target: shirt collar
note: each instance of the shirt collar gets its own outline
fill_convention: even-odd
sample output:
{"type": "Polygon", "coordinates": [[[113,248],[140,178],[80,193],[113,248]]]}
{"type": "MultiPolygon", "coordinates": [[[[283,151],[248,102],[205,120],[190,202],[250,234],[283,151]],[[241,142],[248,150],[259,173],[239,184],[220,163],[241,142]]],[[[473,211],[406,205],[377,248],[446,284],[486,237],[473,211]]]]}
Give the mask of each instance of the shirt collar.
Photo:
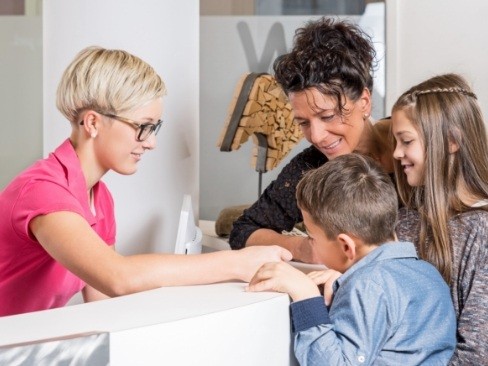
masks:
{"type": "MultiPolygon", "coordinates": [[[[87,197],[87,189],[85,177],[81,168],[80,161],[72,144],[69,138],[67,139],[52,153],[64,168],[68,185],[70,190],[81,204],[85,212],[85,215],[90,225],[94,225],[98,221],[91,211],[87,197]]],[[[97,193],[98,183],[93,188],[94,202],[96,202],[95,198],[97,193]]]]}
{"type": "Polygon", "coordinates": [[[342,275],[338,278],[334,284],[334,293],[345,280],[361,268],[368,266],[370,263],[382,260],[405,258],[410,258],[419,259],[414,245],[409,242],[388,242],[379,246],[365,256],[351,267],[342,275]]]}
{"type": "Polygon", "coordinates": [[[85,179],[82,171],[80,162],[75,150],[70,140],[66,139],[53,153],[59,162],[64,166],[69,187],[80,189],[84,189],[86,195],[87,188],[85,179]]]}

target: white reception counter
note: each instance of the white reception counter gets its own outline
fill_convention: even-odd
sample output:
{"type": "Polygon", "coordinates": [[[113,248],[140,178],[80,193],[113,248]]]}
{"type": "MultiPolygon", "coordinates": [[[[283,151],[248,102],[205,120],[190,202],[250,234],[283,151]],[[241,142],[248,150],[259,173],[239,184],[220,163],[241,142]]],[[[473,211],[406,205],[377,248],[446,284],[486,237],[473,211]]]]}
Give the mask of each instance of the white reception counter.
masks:
{"type": "MultiPolygon", "coordinates": [[[[198,286],[168,287],[96,302],[68,306],[61,308],[0,318],[0,364],[19,365],[50,365],[62,364],[95,366],[100,365],[203,365],[284,366],[297,364],[293,354],[288,295],[276,293],[245,293],[245,283],[220,283],[211,285],[198,286]]],[[[215,236],[214,221],[200,221],[199,225],[203,232],[203,251],[230,250],[227,240],[215,236]]],[[[294,263],[305,272],[323,267],[318,266],[294,263]]]]}
{"type": "MultiPolygon", "coordinates": [[[[79,347],[74,343],[68,343],[69,338],[90,334],[105,333],[108,339],[99,363],[92,359],[89,365],[106,364],[107,358],[111,365],[296,365],[292,355],[289,313],[289,299],[287,295],[275,293],[248,293],[244,291],[245,283],[222,283],[202,286],[169,287],[111,299],[50,310],[0,318],[0,364],[11,364],[12,357],[19,362],[20,356],[26,357],[26,361],[14,364],[31,365],[34,357],[41,357],[41,353],[57,347],[57,351],[47,356],[51,361],[44,360],[46,365],[61,363],[63,355],[59,350],[71,348],[71,353],[77,353],[73,348],[79,347]],[[43,352],[31,348],[45,345],[43,352]],[[33,353],[31,359],[27,358],[29,352],[33,353]]],[[[81,345],[78,357],[83,359],[83,348],[91,349],[85,345],[81,345]]],[[[91,343],[98,340],[84,337],[91,343]]],[[[88,364],[75,362],[74,365],[88,364]]]]}

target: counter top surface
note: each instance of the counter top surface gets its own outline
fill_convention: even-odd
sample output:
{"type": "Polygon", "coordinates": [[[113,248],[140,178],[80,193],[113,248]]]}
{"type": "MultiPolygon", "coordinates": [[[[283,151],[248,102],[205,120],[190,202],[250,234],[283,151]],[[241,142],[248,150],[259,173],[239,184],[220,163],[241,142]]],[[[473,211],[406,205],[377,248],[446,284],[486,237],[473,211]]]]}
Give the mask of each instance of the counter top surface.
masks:
{"type": "Polygon", "coordinates": [[[245,291],[246,283],[234,282],[194,286],[166,287],[105,300],[42,311],[4,317],[0,317],[0,346],[16,344],[96,332],[113,332],[180,320],[251,305],[278,297],[287,297],[287,295],[267,292],[253,293],[245,291]]]}
{"type": "MultiPolygon", "coordinates": [[[[203,235],[202,243],[204,252],[219,250],[231,250],[230,246],[226,238],[220,237],[216,234],[215,229],[215,221],[201,220],[199,222],[199,226],[202,231],[203,235]]],[[[324,265],[318,264],[310,264],[301,262],[293,261],[288,262],[296,268],[300,269],[302,272],[307,273],[314,271],[324,270],[328,268],[324,265]]]]}
{"type": "MultiPolygon", "coordinates": [[[[0,346],[25,343],[97,332],[115,332],[135,328],[176,321],[250,305],[280,297],[288,297],[288,295],[268,292],[252,293],[245,292],[246,283],[238,282],[228,282],[209,285],[166,287],[101,301],[75,305],[54,309],[4,317],[0,317],[0,346]]],[[[231,250],[225,238],[218,237],[215,233],[213,221],[200,220],[199,225],[203,233],[203,246],[210,250],[231,250]]],[[[324,266],[307,264],[296,262],[290,263],[305,272],[326,268],[324,266]]]]}

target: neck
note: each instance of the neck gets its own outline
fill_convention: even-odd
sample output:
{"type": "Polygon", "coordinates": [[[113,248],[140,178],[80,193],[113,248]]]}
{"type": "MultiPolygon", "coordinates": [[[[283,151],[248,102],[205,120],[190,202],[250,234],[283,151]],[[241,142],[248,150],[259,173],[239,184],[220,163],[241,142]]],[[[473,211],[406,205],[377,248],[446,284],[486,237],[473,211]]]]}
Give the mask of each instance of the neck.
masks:
{"type": "Polygon", "coordinates": [[[362,244],[357,247],[356,252],[356,262],[357,262],[366,256],[371,252],[377,248],[378,248],[378,245],[370,244],[372,245],[367,245],[362,243],[362,244]]]}
{"type": "Polygon", "coordinates": [[[71,140],[81,165],[81,169],[85,178],[86,186],[89,192],[97,182],[102,178],[106,171],[100,169],[95,156],[93,146],[89,146],[92,144],[92,140],[86,140],[80,141],[80,139],[73,139],[73,135],[71,140]]]}
{"type": "Polygon", "coordinates": [[[363,131],[361,135],[359,143],[356,148],[355,152],[365,155],[371,155],[375,153],[375,140],[373,130],[373,126],[369,119],[365,119],[364,122],[364,126],[363,131]]]}
{"type": "Polygon", "coordinates": [[[386,120],[381,120],[373,125],[369,119],[364,120],[364,127],[360,142],[355,150],[355,152],[371,157],[379,163],[384,168],[387,173],[394,173],[393,157],[392,156],[393,152],[388,137],[389,125],[390,121],[386,120]]]}

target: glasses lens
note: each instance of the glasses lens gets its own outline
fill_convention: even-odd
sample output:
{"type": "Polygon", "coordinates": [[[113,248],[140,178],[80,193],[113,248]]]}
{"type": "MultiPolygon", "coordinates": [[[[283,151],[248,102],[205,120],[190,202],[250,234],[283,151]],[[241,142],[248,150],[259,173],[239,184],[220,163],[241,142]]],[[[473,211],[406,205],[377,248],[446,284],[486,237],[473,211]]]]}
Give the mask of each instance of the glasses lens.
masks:
{"type": "Polygon", "coordinates": [[[138,139],[140,140],[138,141],[143,141],[147,139],[151,133],[152,131],[152,129],[150,125],[142,125],[138,128],[140,129],[138,139]]]}
{"type": "Polygon", "coordinates": [[[162,122],[161,120],[154,124],[146,124],[140,125],[139,130],[138,141],[143,141],[147,139],[153,132],[154,132],[156,136],[160,129],[162,122]]]}
{"type": "Polygon", "coordinates": [[[157,124],[155,125],[154,130],[155,135],[157,135],[160,129],[163,122],[162,120],[159,120],[157,124]]]}

